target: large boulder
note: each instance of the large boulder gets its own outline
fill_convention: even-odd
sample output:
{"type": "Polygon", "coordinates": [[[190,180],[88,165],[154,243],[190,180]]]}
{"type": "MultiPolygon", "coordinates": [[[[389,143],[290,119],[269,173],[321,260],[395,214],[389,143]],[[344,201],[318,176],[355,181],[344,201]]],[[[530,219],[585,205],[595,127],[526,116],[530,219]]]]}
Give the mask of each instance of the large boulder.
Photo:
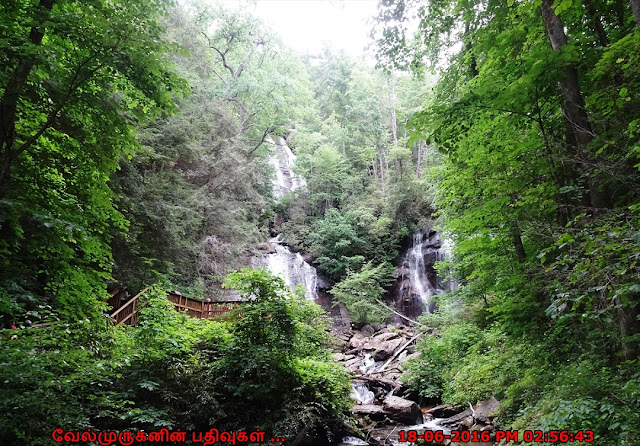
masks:
{"type": "Polygon", "coordinates": [[[413,401],[394,396],[389,396],[384,401],[384,412],[392,419],[410,425],[415,424],[421,413],[419,406],[413,401]]]}
{"type": "Polygon", "coordinates": [[[446,427],[450,429],[458,429],[463,421],[468,418],[472,418],[472,412],[470,408],[460,413],[439,421],[438,425],[446,427]]]}
{"type": "Polygon", "coordinates": [[[492,420],[495,416],[500,406],[500,402],[492,396],[490,399],[480,402],[474,409],[474,418],[478,421],[483,423],[490,424],[492,420]]]}
{"type": "Polygon", "coordinates": [[[255,249],[260,252],[266,254],[275,253],[276,251],[274,247],[271,243],[265,242],[255,245],[255,249]]]}
{"type": "Polygon", "coordinates": [[[375,329],[369,324],[367,324],[360,329],[361,334],[362,334],[367,337],[370,337],[375,334],[375,329]]]}
{"type": "Polygon", "coordinates": [[[379,344],[386,341],[398,338],[401,336],[397,333],[387,332],[383,332],[385,333],[381,333],[377,334],[371,338],[370,344],[375,345],[379,344]]]}
{"type": "Polygon", "coordinates": [[[354,349],[361,349],[367,343],[368,339],[368,338],[363,335],[362,333],[358,332],[356,332],[352,337],[349,342],[350,347],[354,349]]]}
{"type": "Polygon", "coordinates": [[[381,333],[376,335],[362,345],[363,350],[373,351],[372,356],[376,361],[381,361],[386,359],[394,353],[396,349],[406,342],[406,340],[396,333],[385,332],[387,333],[381,333]]]}
{"type": "Polygon", "coordinates": [[[374,421],[382,421],[385,417],[385,413],[386,413],[385,409],[381,406],[370,404],[366,405],[358,405],[353,408],[354,413],[358,415],[367,416],[374,421]]]}
{"type": "Polygon", "coordinates": [[[398,338],[382,342],[377,347],[372,354],[372,356],[376,361],[380,361],[384,360],[388,358],[402,345],[407,341],[403,338],[398,338]]]}
{"type": "Polygon", "coordinates": [[[435,418],[446,418],[451,417],[463,411],[465,407],[458,405],[454,406],[450,405],[438,405],[438,406],[431,408],[424,413],[430,415],[435,418]]]}

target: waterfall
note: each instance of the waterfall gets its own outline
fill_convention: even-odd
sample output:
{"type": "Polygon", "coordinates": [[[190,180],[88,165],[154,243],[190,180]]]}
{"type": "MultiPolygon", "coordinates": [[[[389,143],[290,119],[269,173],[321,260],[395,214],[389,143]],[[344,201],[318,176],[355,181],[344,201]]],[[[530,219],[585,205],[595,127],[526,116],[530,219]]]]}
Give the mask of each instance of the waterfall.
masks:
{"type": "Polygon", "coordinates": [[[292,169],[295,163],[296,157],[288,146],[284,138],[278,137],[273,138],[269,137],[266,141],[273,146],[275,153],[270,157],[269,161],[275,172],[275,176],[272,181],[273,193],[275,198],[279,199],[289,192],[307,186],[304,178],[294,173],[292,169]]]}
{"type": "Polygon", "coordinates": [[[352,383],[350,397],[355,400],[365,405],[374,403],[375,398],[374,393],[368,388],[367,384],[363,383],[352,383]]]}
{"type": "Polygon", "coordinates": [[[316,269],[307,262],[304,259],[300,253],[292,252],[287,246],[283,245],[283,241],[280,234],[276,237],[269,239],[269,243],[271,247],[271,251],[254,260],[253,266],[257,268],[261,267],[265,267],[275,275],[283,279],[292,292],[295,290],[296,286],[301,285],[305,291],[305,295],[306,299],[313,300],[317,298],[318,279],[316,269]]]}
{"type": "Polygon", "coordinates": [[[450,250],[450,244],[442,241],[440,234],[428,228],[423,228],[413,234],[411,246],[405,251],[400,267],[395,271],[398,278],[394,292],[397,310],[410,317],[416,317],[424,311],[432,313],[437,309],[437,295],[442,293],[447,289],[452,289],[453,284],[444,282],[438,275],[434,265],[438,262],[448,258],[450,250]]]}
{"type": "MultiPolygon", "coordinates": [[[[292,252],[284,243],[280,233],[276,237],[269,239],[270,250],[252,261],[254,268],[266,267],[269,271],[283,279],[292,292],[299,284],[304,288],[306,299],[313,300],[317,298],[318,279],[316,269],[304,260],[303,256],[299,253],[292,252]]],[[[296,157],[288,146],[283,137],[269,137],[265,140],[274,147],[274,154],[268,159],[276,174],[272,180],[273,196],[278,200],[288,193],[306,186],[304,178],[294,173],[292,169],[295,163],[296,157]]]]}
{"type": "Polygon", "coordinates": [[[422,233],[418,232],[413,235],[413,244],[407,255],[407,260],[409,268],[410,282],[412,289],[416,292],[421,301],[425,306],[428,305],[430,297],[436,293],[432,285],[428,280],[426,276],[426,271],[424,263],[422,233]]]}

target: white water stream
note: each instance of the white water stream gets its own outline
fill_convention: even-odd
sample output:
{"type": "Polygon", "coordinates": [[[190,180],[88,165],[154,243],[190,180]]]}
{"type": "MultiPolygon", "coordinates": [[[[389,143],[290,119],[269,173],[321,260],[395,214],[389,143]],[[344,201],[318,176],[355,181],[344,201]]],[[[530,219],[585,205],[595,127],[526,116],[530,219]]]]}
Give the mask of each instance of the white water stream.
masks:
{"type": "Polygon", "coordinates": [[[409,269],[410,282],[413,289],[418,295],[423,304],[427,307],[429,303],[429,298],[437,293],[426,276],[426,270],[424,262],[423,247],[423,234],[421,230],[413,234],[413,242],[412,247],[408,252],[407,258],[409,269]]]}
{"type": "Polygon", "coordinates": [[[276,199],[279,199],[288,193],[306,186],[306,180],[292,171],[295,164],[296,158],[284,139],[280,137],[273,138],[269,137],[266,141],[273,146],[274,154],[270,157],[269,161],[275,172],[275,175],[272,181],[273,194],[276,199]]]}
{"type": "MultiPolygon", "coordinates": [[[[283,279],[293,293],[299,285],[303,288],[306,299],[312,300],[317,298],[318,277],[315,268],[305,261],[301,254],[293,252],[285,245],[281,235],[268,240],[273,251],[263,255],[254,262],[254,267],[265,267],[274,274],[283,279]]],[[[272,183],[274,198],[279,199],[288,193],[306,186],[305,180],[292,171],[296,158],[284,139],[279,137],[273,138],[269,137],[266,141],[274,147],[274,153],[270,158],[270,164],[274,168],[275,174],[272,183]]]]}
{"type": "Polygon", "coordinates": [[[280,235],[268,241],[276,251],[262,256],[262,265],[267,267],[272,273],[282,278],[293,293],[298,285],[304,289],[306,299],[314,300],[317,296],[317,283],[318,281],[316,269],[304,260],[300,253],[291,252],[288,247],[284,245],[280,235]]]}
{"type": "Polygon", "coordinates": [[[435,268],[435,263],[447,259],[450,255],[451,244],[447,240],[443,241],[440,234],[428,228],[423,228],[413,233],[411,246],[405,253],[399,276],[401,285],[397,288],[396,301],[402,304],[399,308],[409,317],[416,317],[424,311],[432,313],[437,309],[437,295],[442,294],[447,289],[454,289],[455,284],[445,282],[438,274],[435,268]]]}

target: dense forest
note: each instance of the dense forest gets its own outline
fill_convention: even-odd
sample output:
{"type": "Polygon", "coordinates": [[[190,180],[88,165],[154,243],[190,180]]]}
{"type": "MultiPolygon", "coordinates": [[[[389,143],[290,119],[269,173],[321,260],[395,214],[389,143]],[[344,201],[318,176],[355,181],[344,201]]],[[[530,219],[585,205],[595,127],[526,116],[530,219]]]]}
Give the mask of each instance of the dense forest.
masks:
{"type": "Polygon", "coordinates": [[[355,419],[352,400],[354,372],[339,361],[362,332],[410,339],[390,356],[389,363],[410,345],[412,351],[396,384],[375,378],[422,406],[471,407],[474,417],[481,401],[500,400],[491,429],[593,432],[585,441],[599,446],[640,444],[640,25],[639,0],[381,0],[370,27],[375,63],[329,46],[316,53],[298,54],[247,7],[236,9],[203,0],[4,0],[0,5],[0,428],[0,445],[98,444],[91,432],[222,431],[252,432],[251,443],[307,445],[392,444],[364,435],[375,417],[355,419]],[[451,248],[434,263],[442,283],[432,307],[418,318],[394,311],[402,261],[416,235],[437,233],[451,248]],[[323,308],[257,261],[282,241],[323,276],[316,288],[334,304],[323,308]],[[174,310],[169,290],[207,305],[234,299],[242,303],[224,318],[198,318],[174,310]],[[134,295],[139,304],[134,325],[115,325],[109,297],[134,295]],[[295,163],[287,173],[298,185],[281,194],[275,186],[281,167],[274,159],[285,145],[295,163]],[[339,339],[337,309],[348,322],[349,338],[339,339]],[[81,441],[55,436],[54,429],[86,433],[81,441]],[[362,443],[345,443],[346,436],[366,438],[362,443]]]}

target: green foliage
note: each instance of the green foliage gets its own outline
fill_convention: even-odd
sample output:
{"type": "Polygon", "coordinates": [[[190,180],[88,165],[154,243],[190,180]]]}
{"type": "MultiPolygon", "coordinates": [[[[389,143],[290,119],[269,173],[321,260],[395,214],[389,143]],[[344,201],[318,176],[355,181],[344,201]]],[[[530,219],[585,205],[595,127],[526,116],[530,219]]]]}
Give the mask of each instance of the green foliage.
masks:
{"type": "Polygon", "coordinates": [[[122,170],[112,177],[112,184],[120,199],[120,207],[131,223],[128,233],[114,233],[114,278],[134,288],[166,277],[184,292],[190,289],[200,290],[204,296],[214,298],[222,296],[220,277],[243,265],[246,250],[264,237],[264,229],[272,215],[265,211],[272,196],[269,178],[273,174],[267,161],[271,145],[263,143],[270,136],[283,135],[312,112],[305,103],[312,100],[307,72],[297,58],[290,55],[267,27],[249,13],[209,6],[201,2],[187,7],[174,7],[166,20],[168,29],[167,37],[188,49],[189,53],[174,56],[181,73],[191,83],[191,96],[178,101],[179,114],[162,117],[144,128],[139,138],[145,149],[131,160],[121,160],[122,170]]]}
{"type": "Polygon", "coordinates": [[[245,430],[259,428],[271,435],[292,437],[307,428],[308,436],[323,432],[334,433],[347,419],[350,409],[348,374],[332,360],[326,347],[327,335],[321,308],[316,305],[289,295],[280,280],[261,271],[248,270],[231,276],[228,283],[256,296],[256,301],[246,303],[230,322],[200,320],[176,312],[160,287],[152,287],[140,297],[140,323],[134,327],[100,327],[85,321],[71,325],[59,323],[47,328],[4,331],[0,340],[0,377],[4,383],[1,389],[0,442],[13,445],[52,444],[51,431],[58,426],[68,430],[155,430],[162,428],[205,431],[214,426],[222,430],[245,430]],[[17,339],[8,338],[17,333],[17,339]]]}
{"type": "MultiPolygon", "coordinates": [[[[609,1],[581,2],[485,2],[453,0],[426,4],[411,0],[399,0],[382,4],[376,26],[379,61],[388,68],[407,68],[419,74],[442,63],[444,55],[451,55],[433,93],[411,118],[412,140],[427,139],[441,152],[440,165],[430,166],[425,177],[435,185],[433,196],[442,227],[454,238],[454,272],[462,286],[453,298],[456,318],[420,346],[421,360],[412,364],[406,380],[415,390],[453,402],[475,401],[493,395],[503,400],[501,422],[506,426],[541,430],[594,428],[597,444],[632,444],[636,429],[637,375],[628,368],[638,360],[640,327],[637,276],[638,244],[638,107],[632,93],[638,90],[638,32],[626,5],[609,1]],[[561,24],[553,28],[541,13],[550,3],[561,24]],[[412,14],[418,19],[417,31],[412,37],[405,19],[412,14]],[[578,125],[571,104],[586,112],[578,125]],[[557,39],[566,32],[567,44],[557,39]]],[[[400,151],[391,152],[402,162],[407,156],[400,151]]]]}
{"type": "Polygon", "coordinates": [[[315,227],[310,235],[311,243],[311,250],[318,256],[316,262],[322,269],[337,278],[343,277],[348,268],[356,268],[364,262],[364,257],[359,254],[364,249],[365,241],[359,237],[353,213],[344,214],[334,209],[330,209],[322,219],[316,220],[315,227]]]}
{"type": "Polygon", "coordinates": [[[17,311],[34,308],[34,301],[46,302],[67,318],[97,317],[102,307],[95,304],[104,298],[105,280],[110,278],[111,262],[109,227],[124,229],[127,223],[114,204],[115,197],[107,185],[109,174],[116,169],[120,155],[131,155],[138,147],[133,127],[174,108],[173,97],[183,91],[184,83],[172,70],[167,54],[173,47],[160,38],[162,29],[157,20],[167,6],[164,1],[123,1],[107,2],[99,0],[81,4],[75,1],[29,2],[19,8],[5,2],[1,8],[2,24],[0,47],[0,93],[3,110],[3,129],[16,129],[2,133],[0,149],[0,288],[8,291],[2,301],[8,302],[11,317],[17,311]]]}
{"type": "MultiPolygon", "coordinates": [[[[469,349],[474,343],[474,337],[479,336],[479,330],[471,324],[457,323],[459,324],[448,325],[444,330],[440,331],[437,337],[425,337],[419,344],[420,357],[408,363],[407,372],[403,377],[403,382],[411,388],[419,392],[421,396],[432,398],[441,398],[447,384],[447,377],[453,376],[452,370],[458,370],[461,358],[465,357],[469,349]]],[[[423,317],[422,320],[428,323],[427,317],[423,317]]]]}
{"type": "Polygon", "coordinates": [[[338,301],[346,306],[354,322],[373,323],[380,323],[391,318],[390,312],[378,302],[385,293],[385,288],[394,282],[393,273],[393,267],[388,264],[382,264],[375,266],[370,262],[366,262],[358,272],[348,271],[346,277],[331,288],[330,292],[338,301]]]}
{"type": "Polygon", "coordinates": [[[233,407],[229,407],[221,423],[241,429],[250,426],[260,426],[265,429],[277,429],[277,435],[289,437],[302,432],[309,435],[323,431],[329,432],[335,428],[335,424],[345,420],[349,410],[348,393],[348,377],[345,370],[330,360],[326,346],[326,326],[318,306],[298,296],[292,296],[281,279],[261,270],[244,269],[228,276],[224,286],[237,290],[244,298],[251,299],[240,308],[233,324],[233,337],[225,356],[212,370],[218,387],[227,398],[234,400],[233,407]]]}
{"type": "Polygon", "coordinates": [[[309,70],[315,93],[315,106],[319,111],[298,125],[288,141],[297,153],[297,170],[307,178],[307,193],[301,193],[290,203],[283,215],[286,220],[281,229],[289,243],[314,255],[316,265],[336,280],[344,279],[347,269],[357,271],[367,260],[377,264],[394,261],[400,245],[413,229],[424,221],[431,209],[425,193],[428,186],[420,177],[428,159],[425,141],[409,143],[407,137],[407,107],[415,107],[420,98],[414,90],[426,88],[425,82],[398,76],[388,76],[340,53],[326,49],[319,55],[310,58],[309,70]]]}

